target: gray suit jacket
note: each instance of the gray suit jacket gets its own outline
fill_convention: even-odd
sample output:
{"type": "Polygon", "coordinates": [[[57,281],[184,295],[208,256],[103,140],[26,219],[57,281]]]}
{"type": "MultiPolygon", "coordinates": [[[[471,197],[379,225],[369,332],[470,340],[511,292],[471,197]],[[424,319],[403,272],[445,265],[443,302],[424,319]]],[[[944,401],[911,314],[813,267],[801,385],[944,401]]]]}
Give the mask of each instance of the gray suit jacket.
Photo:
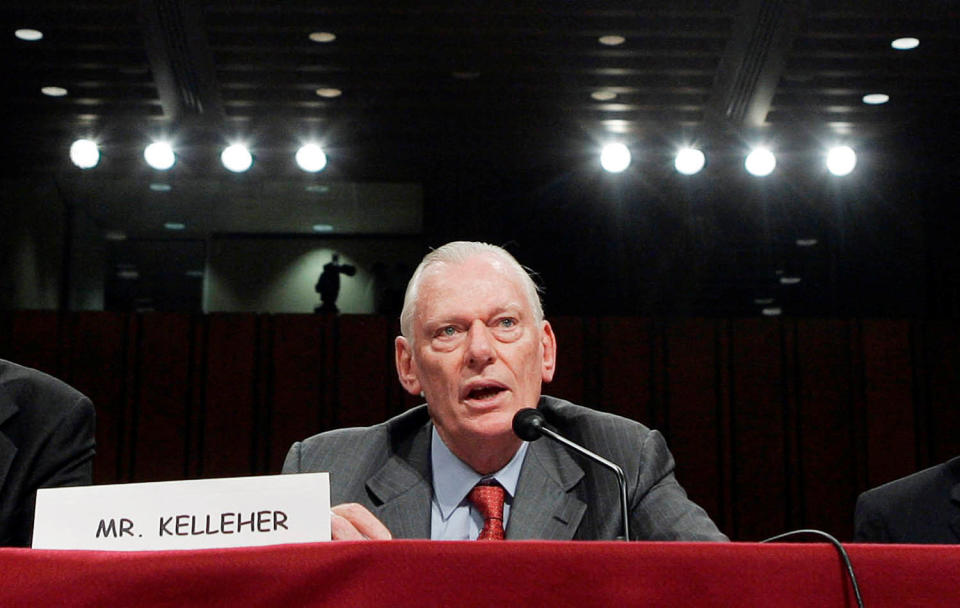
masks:
{"type": "Polygon", "coordinates": [[[86,485],[91,483],[94,448],[94,409],[89,399],[63,382],[41,372],[0,359],[0,546],[27,546],[31,543],[36,492],[38,488],[63,486],[86,485]]]}
{"type": "MultiPolygon", "coordinates": [[[[331,503],[356,502],[364,505],[386,525],[396,538],[429,538],[432,493],[430,448],[431,424],[425,404],[373,427],[341,429],[319,434],[292,445],[283,467],[283,473],[331,472],[331,503]]],[[[673,475],[674,461],[661,435],[636,422],[543,395],[538,406],[549,422],[562,434],[620,465],[627,476],[632,538],[639,540],[727,540],[701,508],[689,500],[673,475]]],[[[622,525],[616,479],[611,472],[545,439],[531,443],[522,467],[506,533],[507,539],[597,540],[614,539],[621,533],[622,525]]]]}
{"type": "Polygon", "coordinates": [[[858,496],[855,513],[855,542],[949,544],[960,543],[960,456],[951,460],[869,490],[858,496]]]}

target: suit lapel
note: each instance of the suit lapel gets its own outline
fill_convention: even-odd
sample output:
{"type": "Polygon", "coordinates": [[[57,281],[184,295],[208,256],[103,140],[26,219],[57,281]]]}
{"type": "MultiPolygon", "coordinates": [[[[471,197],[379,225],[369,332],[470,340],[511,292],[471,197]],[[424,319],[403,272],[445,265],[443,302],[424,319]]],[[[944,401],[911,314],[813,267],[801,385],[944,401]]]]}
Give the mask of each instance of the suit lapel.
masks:
{"type": "Polygon", "coordinates": [[[522,467],[514,500],[511,509],[506,534],[507,540],[532,539],[555,540],[571,540],[576,532],[586,510],[586,505],[572,491],[585,473],[564,449],[550,442],[544,440],[531,443],[522,467]]]}
{"type": "MultiPolygon", "coordinates": [[[[2,488],[6,479],[7,474],[17,452],[17,448],[7,436],[0,430],[0,488],[2,488]]],[[[13,402],[7,394],[4,387],[0,384],[0,429],[8,419],[17,414],[19,408],[13,402]]]]}
{"type": "Polygon", "coordinates": [[[396,538],[430,538],[430,525],[432,492],[429,451],[431,424],[425,424],[407,443],[394,451],[387,463],[367,480],[366,487],[381,503],[374,513],[383,522],[396,538]]]}

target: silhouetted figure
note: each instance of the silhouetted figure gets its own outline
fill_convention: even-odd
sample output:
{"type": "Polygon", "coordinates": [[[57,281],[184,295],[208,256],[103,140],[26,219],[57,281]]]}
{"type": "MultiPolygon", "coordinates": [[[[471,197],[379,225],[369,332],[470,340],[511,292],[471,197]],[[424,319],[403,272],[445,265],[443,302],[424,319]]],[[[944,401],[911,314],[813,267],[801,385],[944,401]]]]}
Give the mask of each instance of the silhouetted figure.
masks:
{"type": "Polygon", "coordinates": [[[334,313],[338,312],[336,301],[339,294],[340,286],[340,274],[344,274],[348,276],[353,276],[356,272],[356,266],[345,264],[339,264],[339,255],[334,253],[332,257],[332,261],[324,265],[323,270],[319,277],[315,287],[315,291],[320,294],[321,304],[315,308],[315,312],[330,312],[334,313]]]}

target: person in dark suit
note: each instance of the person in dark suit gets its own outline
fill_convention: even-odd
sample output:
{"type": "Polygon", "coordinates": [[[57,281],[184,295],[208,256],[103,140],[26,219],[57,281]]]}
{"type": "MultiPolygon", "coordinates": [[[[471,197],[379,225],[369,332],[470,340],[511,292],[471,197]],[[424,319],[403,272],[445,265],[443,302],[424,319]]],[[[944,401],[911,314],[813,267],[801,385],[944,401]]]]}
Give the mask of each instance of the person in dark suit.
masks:
{"type": "Polygon", "coordinates": [[[925,544],[960,544],[960,456],[948,461],[869,490],[859,495],[855,510],[855,542],[904,543],[925,544]]]}
{"type": "Polygon", "coordinates": [[[36,493],[39,488],[88,485],[92,482],[92,463],[95,443],[94,434],[95,412],[89,399],[65,383],[39,371],[0,359],[0,546],[29,546],[32,538],[36,493]]]}
{"type": "Polygon", "coordinates": [[[689,500],[674,476],[674,461],[661,435],[636,422],[541,395],[542,383],[552,381],[556,360],[556,339],[543,311],[536,285],[517,260],[501,248],[482,243],[452,242],[426,255],[407,286],[401,318],[401,335],[395,339],[395,358],[400,382],[409,393],[423,395],[427,403],[373,427],[333,430],[293,444],[282,469],[286,473],[330,471],[333,539],[391,538],[476,539],[485,519],[468,499],[476,483],[502,486],[505,497],[502,519],[506,539],[611,540],[623,530],[615,475],[547,440],[525,443],[511,429],[515,413],[536,406],[559,432],[623,467],[627,478],[630,519],[634,540],[727,540],[701,508],[689,500]]]}

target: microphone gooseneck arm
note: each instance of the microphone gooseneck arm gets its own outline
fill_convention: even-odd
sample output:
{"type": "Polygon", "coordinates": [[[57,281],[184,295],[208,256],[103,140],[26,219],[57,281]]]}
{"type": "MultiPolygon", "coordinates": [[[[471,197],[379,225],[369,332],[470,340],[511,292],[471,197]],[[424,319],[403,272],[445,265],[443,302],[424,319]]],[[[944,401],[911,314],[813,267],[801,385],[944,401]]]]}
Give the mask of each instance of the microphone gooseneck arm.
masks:
{"type": "Polygon", "coordinates": [[[626,477],[621,467],[576,443],[569,440],[548,427],[541,412],[531,407],[517,412],[513,421],[514,432],[522,439],[532,442],[541,436],[545,436],[590,459],[613,471],[617,478],[623,527],[623,540],[630,541],[629,524],[629,518],[626,477]]]}

